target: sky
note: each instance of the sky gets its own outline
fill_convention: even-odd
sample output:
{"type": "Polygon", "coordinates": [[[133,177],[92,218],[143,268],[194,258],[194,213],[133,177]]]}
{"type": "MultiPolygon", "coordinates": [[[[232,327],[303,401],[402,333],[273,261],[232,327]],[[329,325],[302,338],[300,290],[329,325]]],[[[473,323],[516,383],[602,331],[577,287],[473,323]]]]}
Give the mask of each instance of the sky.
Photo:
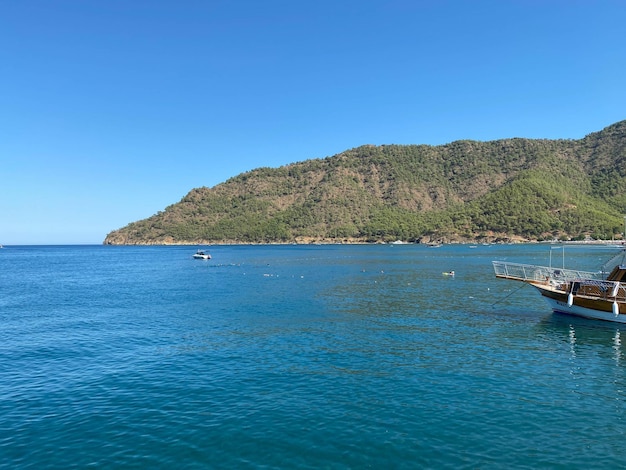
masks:
{"type": "Polygon", "coordinates": [[[624,44],[625,0],[0,0],[0,244],[101,244],[109,232],[152,215],[181,200],[192,188],[212,187],[246,171],[330,156],[366,144],[443,144],[464,139],[487,141],[514,137],[576,140],[626,118],[626,48],[624,44]]]}

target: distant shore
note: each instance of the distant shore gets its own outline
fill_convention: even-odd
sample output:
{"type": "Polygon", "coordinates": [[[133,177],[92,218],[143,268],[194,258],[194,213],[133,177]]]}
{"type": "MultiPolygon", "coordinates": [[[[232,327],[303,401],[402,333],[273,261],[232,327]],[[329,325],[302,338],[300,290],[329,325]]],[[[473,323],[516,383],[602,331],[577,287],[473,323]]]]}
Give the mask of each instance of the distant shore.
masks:
{"type": "Polygon", "coordinates": [[[129,246],[199,246],[222,245],[239,245],[243,246],[268,245],[371,245],[394,244],[398,245],[405,244],[430,246],[439,245],[487,245],[510,244],[539,244],[562,245],[601,245],[626,246],[626,242],[622,240],[544,240],[509,239],[470,241],[466,240],[434,241],[407,241],[399,240],[389,241],[381,240],[371,241],[353,238],[331,239],[322,239],[308,238],[282,242],[271,241],[263,242],[245,242],[234,240],[221,240],[210,241],[206,240],[194,241],[167,241],[114,243],[110,241],[102,243],[106,245],[129,246]]]}

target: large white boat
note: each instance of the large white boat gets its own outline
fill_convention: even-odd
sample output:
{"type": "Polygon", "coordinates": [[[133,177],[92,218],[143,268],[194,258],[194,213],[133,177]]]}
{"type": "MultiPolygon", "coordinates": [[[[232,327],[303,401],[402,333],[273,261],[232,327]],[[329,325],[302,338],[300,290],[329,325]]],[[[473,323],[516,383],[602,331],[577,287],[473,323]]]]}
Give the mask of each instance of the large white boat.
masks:
{"type": "Polygon", "coordinates": [[[601,271],[595,272],[589,272],[550,267],[498,261],[492,261],[496,277],[524,282],[535,287],[550,306],[554,312],[563,313],[588,318],[622,323],[626,323],[626,250],[622,249],[619,254],[615,256],[603,266],[601,271]]]}

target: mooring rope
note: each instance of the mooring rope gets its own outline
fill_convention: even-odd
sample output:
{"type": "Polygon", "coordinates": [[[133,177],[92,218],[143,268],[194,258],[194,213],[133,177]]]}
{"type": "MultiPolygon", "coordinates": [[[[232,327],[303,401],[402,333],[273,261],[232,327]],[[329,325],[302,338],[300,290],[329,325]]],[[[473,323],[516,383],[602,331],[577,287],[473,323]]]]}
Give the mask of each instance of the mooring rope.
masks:
{"type": "Polygon", "coordinates": [[[504,297],[495,301],[491,306],[491,308],[494,308],[495,305],[507,299],[511,296],[516,293],[527,285],[527,283],[522,283],[521,286],[516,289],[504,297]]]}

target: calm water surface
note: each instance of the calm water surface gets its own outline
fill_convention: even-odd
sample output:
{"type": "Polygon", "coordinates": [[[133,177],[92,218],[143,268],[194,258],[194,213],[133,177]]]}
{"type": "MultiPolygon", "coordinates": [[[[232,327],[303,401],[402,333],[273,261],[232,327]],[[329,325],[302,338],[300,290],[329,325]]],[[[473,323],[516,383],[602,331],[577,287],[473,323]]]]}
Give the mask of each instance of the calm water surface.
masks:
{"type": "MultiPolygon", "coordinates": [[[[447,246],[390,245],[379,246],[211,246],[212,261],[193,260],[191,247],[113,247],[109,246],[5,247],[0,253],[0,468],[568,468],[616,468],[625,466],[626,358],[619,325],[553,315],[532,287],[494,278],[491,259],[549,264],[549,246],[447,246]],[[455,269],[455,278],[441,275],[455,269]]],[[[580,269],[597,269],[611,252],[608,248],[566,247],[566,260],[580,269]]],[[[553,266],[561,263],[561,250],[552,253],[553,266]]]]}

